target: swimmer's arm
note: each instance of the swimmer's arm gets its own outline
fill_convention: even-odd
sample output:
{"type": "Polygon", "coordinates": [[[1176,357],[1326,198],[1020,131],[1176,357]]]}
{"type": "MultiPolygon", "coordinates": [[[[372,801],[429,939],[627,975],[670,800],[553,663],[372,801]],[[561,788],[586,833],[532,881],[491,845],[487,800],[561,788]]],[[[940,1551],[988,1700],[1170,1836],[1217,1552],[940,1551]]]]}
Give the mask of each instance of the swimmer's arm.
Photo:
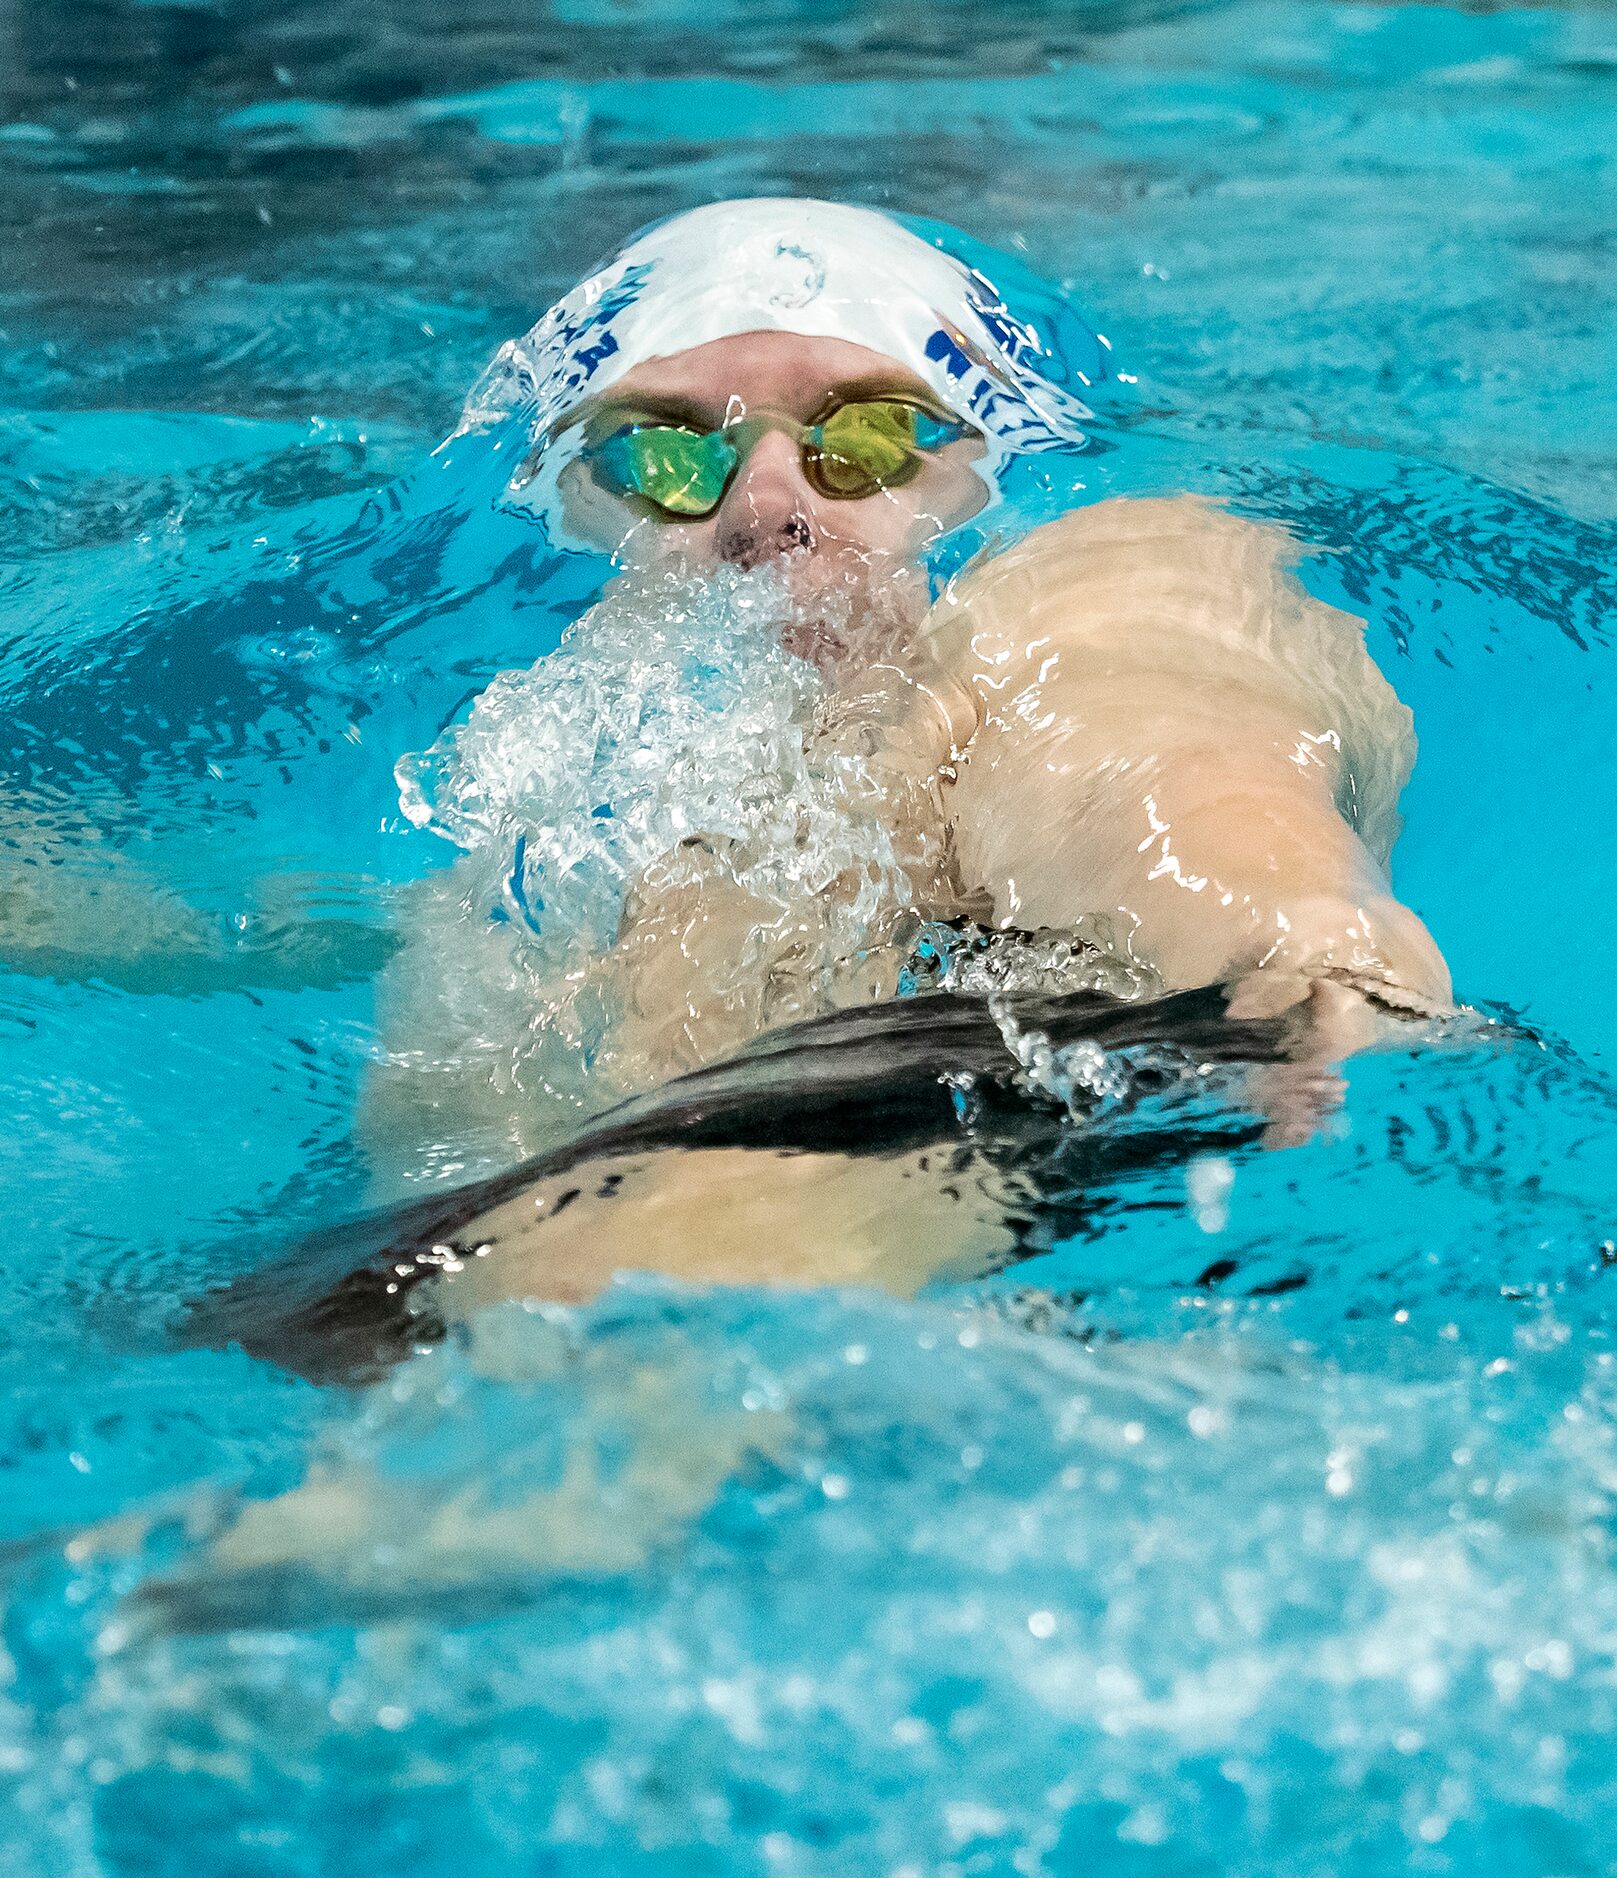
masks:
{"type": "Polygon", "coordinates": [[[391,935],[383,928],[348,919],[258,920],[250,938],[235,938],[176,894],[128,866],[104,866],[98,871],[64,866],[18,867],[0,881],[0,968],[22,975],[78,983],[94,983],[141,995],[203,996],[226,991],[326,988],[371,976],[395,949],[391,935]]]}
{"type": "Polygon", "coordinates": [[[1172,989],[1271,974],[1263,993],[1245,991],[1254,1016],[1301,1000],[1316,977],[1351,979],[1395,1007],[1446,1008],[1451,994],[1445,964],[1421,922],[1392,895],[1385,874],[1337,808],[1335,756],[1328,746],[1300,748],[1294,709],[1235,683],[1219,698],[1202,678],[1103,656],[1092,663],[1071,647],[1039,703],[1043,714],[1061,719],[1058,734],[1039,735],[1040,708],[1006,724],[967,685],[971,648],[964,634],[938,637],[906,661],[873,669],[839,705],[830,733],[855,740],[898,788],[941,775],[960,869],[957,891],[963,905],[990,895],[999,924],[1062,928],[1106,916],[1172,989]]]}
{"type": "MultiPolygon", "coordinates": [[[[1384,872],[1336,806],[1331,762],[1283,748],[1286,726],[1276,721],[1270,736],[1254,709],[1233,744],[1163,731],[1159,719],[1131,720],[1126,712],[1098,729],[1091,754],[1097,765],[1115,761],[1120,746],[1133,761],[1129,775],[1103,777],[1083,839],[1099,904],[1137,918],[1136,941],[1170,986],[1235,982],[1261,972],[1271,979],[1267,995],[1247,987],[1243,1009],[1253,1016],[1298,1000],[1313,980],[1338,981],[1397,1009],[1446,1009],[1452,997],[1446,965],[1421,921],[1395,898],[1384,872]]],[[[1172,680],[1158,680],[1155,704],[1171,701],[1172,680]]]]}
{"type": "Polygon", "coordinates": [[[1342,809],[1354,799],[1336,724],[1345,709],[1392,773],[1406,757],[1407,720],[1363,650],[1360,623],[1312,601],[1288,569],[1294,547],[1281,533],[1188,499],[1103,502],[1056,520],[969,572],[935,607],[922,636],[927,658],[974,693],[978,718],[944,792],[962,885],[989,893],[998,923],[1036,928],[1098,922],[1174,987],[1267,975],[1267,998],[1302,997],[1316,981],[1352,981],[1392,1005],[1442,1009],[1450,999],[1447,969],[1421,923],[1395,899],[1385,873],[1342,809]]]}
{"type": "Polygon", "coordinates": [[[961,828],[960,845],[991,877],[1017,923],[1059,926],[1101,913],[1130,934],[1130,950],[1176,988],[1266,975],[1269,988],[1248,998],[1281,1009],[1319,979],[1341,982],[1396,1008],[1447,1009],[1451,996],[1447,967],[1423,925],[1393,894],[1385,874],[1337,807],[1336,752],[1298,739],[1295,708],[1235,686],[1213,698],[1206,677],[1069,659],[1063,690],[1043,700],[1060,721],[1057,732],[1042,737],[986,732],[973,761],[1003,763],[1009,772],[996,787],[963,791],[962,802],[979,816],[1001,817],[1018,809],[1041,830],[1037,843],[1010,844],[1004,827],[961,828]]]}
{"type": "MultiPolygon", "coordinates": [[[[893,801],[933,775],[942,778],[961,869],[956,906],[980,906],[987,893],[999,924],[1066,929],[1104,916],[1170,989],[1236,981],[1261,970],[1271,974],[1264,990],[1244,993],[1254,1016],[1301,1000],[1313,978],[1347,979],[1396,1006],[1443,1007],[1450,999],[1446,968],[1420,921],[1392,897],[1383,872],[1336,807],[1333,752],[1299,747],[1295,710],[1234,684],[1219,699],[1204,679],[1066,648],[1065,659],[1031,707],[1000,723],[949,663],[947,638],[908,659],[873,669],[838,703],[827,733],[856,746],[887,781],[893,801]],[[1044,717],[1060,719],[1056,734],[1040,734],[1044,717]],[[967,774],[953,789],[960,754],[967,774]]],[[[970,668],[964,639],[953,648],[970,668]]]]}

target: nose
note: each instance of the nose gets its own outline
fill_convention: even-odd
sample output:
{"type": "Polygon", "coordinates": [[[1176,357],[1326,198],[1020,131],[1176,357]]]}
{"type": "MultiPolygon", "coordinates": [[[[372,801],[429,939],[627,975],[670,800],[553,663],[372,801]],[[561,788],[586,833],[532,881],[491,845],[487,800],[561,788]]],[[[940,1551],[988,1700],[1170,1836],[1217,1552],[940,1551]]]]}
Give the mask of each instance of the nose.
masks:
{"type": "Polygon", "coordinates": [[[785,433],[771,430],[761,436],[745,459],[717,514],[716,545],[720,560],[751,568],[777,555],[813,548],[817,543],[812,492],[803,477],[797,447],[785,433]]]}

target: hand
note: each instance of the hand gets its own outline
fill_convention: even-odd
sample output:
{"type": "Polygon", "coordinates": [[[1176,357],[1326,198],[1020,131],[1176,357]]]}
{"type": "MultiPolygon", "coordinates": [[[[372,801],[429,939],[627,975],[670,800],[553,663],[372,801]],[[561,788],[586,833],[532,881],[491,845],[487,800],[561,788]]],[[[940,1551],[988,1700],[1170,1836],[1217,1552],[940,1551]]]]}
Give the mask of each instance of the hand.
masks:
{"type": "Polygon", "coordinates": [[[1352,983],[1283,971],[1259,970],[1236,982],[1231,991],[1225,1014],[1238,1020],[1287,1015],[1284,1058],[1257,1070],[1252,1078],[1253,1106],[1269,1118],[1261,1143],[1269,1150],[1306,1145],[1322,1133],[1344,1100],[1348,1083],[1338,1068],[1349,1057],[1398,1037],[1403,1021],[1352,983]]]}

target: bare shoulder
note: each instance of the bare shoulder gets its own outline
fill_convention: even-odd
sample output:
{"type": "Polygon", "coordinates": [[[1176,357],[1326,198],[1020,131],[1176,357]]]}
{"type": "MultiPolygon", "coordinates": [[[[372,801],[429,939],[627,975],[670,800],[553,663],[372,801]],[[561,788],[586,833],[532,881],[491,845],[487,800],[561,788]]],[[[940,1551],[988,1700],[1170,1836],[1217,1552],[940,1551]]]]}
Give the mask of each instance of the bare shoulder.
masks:
{"type": "Polygon", "coordinates": [[[1248,581],[1261,570],[1274,574],[1294,567],[1308,552],[1307,546],[1277,524],[1240,516],[1207,497],[1190,494],[1110,498],[1076,508],[1037,527],[1008,546],[980,558],[953,583],[945,597],[944,606],[961,607],[1005,597],[1007,589],[1029,582],[1045,586],[1116,569],[1138,575],[1193,566],[1209,578],[1236,573],[1248,581]]]}

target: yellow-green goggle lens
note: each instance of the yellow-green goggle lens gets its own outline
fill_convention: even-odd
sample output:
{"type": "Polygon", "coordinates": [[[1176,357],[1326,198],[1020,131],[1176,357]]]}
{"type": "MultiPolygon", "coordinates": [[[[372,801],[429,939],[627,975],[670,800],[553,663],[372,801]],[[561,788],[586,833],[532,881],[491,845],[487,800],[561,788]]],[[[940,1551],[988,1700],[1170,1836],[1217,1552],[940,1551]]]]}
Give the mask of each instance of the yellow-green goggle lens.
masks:
{"type": "Polygon", "coordinates": [[[828,495],[854,498],[901,485],[915,475],[920,465],[917,422],[926,423],[928,415],[912,405],[894,400],[871,400],[843,404],[816,428],[818,478],[828,495]]]}
{"type": "Polygon", "coordinates": [[[635,426],[608,440],[596,453],[600,466],[623,492],[643,496],[671,514],[696,518],[710,514],[721,501],[739,457],[733,445],[719,432],[700,434],[675,426],[635,426]]]}

